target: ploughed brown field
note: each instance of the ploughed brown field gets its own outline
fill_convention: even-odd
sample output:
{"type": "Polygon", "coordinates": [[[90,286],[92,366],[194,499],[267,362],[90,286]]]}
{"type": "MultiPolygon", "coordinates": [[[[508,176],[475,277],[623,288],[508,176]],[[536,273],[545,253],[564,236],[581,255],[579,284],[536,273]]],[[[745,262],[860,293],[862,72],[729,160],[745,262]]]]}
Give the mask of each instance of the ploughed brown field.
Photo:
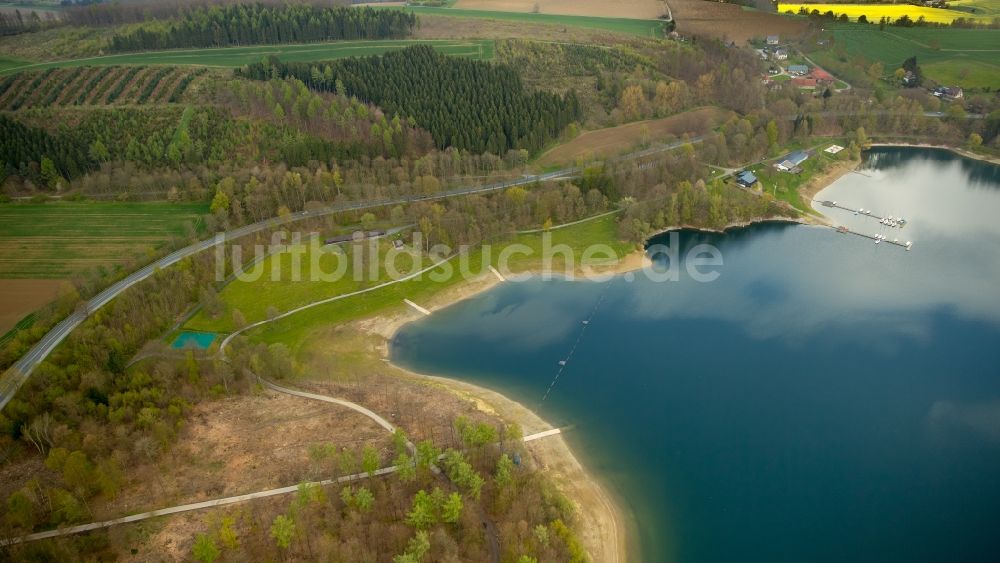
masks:
{"type": "Polygon", "coordinates": [[[24,317],[30,313],[42,307],[55,299],[66,284],[65,280],[51,279],[0,279],[0,334],[5,333],[24,317]]]}
{"type": "Polygon", "coordinates": [[[673,16],[677,23],[677,31],[682,35],[688,36],[695,35],[712,37],[743,44],[751,38],[777,34],[783,38],[800,35],[809,26],[805,20],[754,10],[745,10],[739,5],[701,0],[668,0],[673,16]]]}
{"type": "Polygon", "coordinates": [[[459,0],[454,4],[455,8],[466,9],[519,12],[534,12],[537,5],[538,13],[549,14],[623,18],[646,19],[654,19],[663,15],[665,11],[663,0],[459,0]]]}
{"type": "Polygon", "coordinates": [[[572,163],[577,157],[590,158],[604,158],[618,155],[635,148],[645,140],[654,143],[662,141],[668,135],[679,137],[685,134],[693,136],[703,134],[726,119],[730,112],[717,108],[700,108],[665,118],[636,122],[614,127],[585,132],[568,142],[555,147],[541,156],[538,163],[543,166],[572,163]]]}

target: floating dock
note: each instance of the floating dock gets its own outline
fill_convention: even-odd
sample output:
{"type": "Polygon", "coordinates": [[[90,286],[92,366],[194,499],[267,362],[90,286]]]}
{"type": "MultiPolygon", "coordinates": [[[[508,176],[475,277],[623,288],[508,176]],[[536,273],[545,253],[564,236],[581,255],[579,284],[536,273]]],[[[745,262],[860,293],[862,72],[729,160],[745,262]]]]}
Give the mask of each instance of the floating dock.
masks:
{"type": "Polygon", "coordinates": [[[868,217],[878,220],[882,225],[901,228],[906,225],[906,220],[900,217],[894,217],[890,216],[884,217],[872,213],[871,210],[865,210],[862,208],[852,208],[844,206],[835,201],[824,200],[817,202],[826,207],[839,209],[851,212],[857,215],[868,217]]]}
{"type": "Polygon", "coordinates": [[[843,234],[853,234],[873,241],[877,244],[885,243],[903,248],[908,251],[912,249],[913,242],[909,241],[901,241],[898,239],[889,239],[883,235],[879,234],[872,235],[852,230],[845,226],[834,227],[836,231],[843,234]]]}

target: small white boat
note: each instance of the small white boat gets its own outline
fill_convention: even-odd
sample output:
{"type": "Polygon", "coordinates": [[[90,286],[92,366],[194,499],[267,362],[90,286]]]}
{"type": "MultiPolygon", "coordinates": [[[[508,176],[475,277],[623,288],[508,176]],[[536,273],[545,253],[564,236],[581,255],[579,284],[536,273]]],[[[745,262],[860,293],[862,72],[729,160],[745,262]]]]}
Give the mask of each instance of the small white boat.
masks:
{"type": "Polygon", "coordinates": [[[880,238],[876,238],[875,243],[876,245],[880,243],[881,241],[881,239],[880,238]]]}
{"type": "Polygon", "coordinates": [[[565,361],[567,360],[561,360],[557,363],[561,366],[565,366],[567,362],[565,361]]]}
{"type": "Polygon", "coordinates": [[[582,324],[585,325],[589,325],[590,320],[586,320],[582,321],[582,324]]]}

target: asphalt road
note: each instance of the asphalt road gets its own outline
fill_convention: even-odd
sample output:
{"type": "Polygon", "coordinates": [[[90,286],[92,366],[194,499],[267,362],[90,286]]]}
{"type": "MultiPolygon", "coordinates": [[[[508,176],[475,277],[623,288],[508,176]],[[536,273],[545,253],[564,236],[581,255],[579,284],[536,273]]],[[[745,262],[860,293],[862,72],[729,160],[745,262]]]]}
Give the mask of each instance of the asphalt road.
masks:
{"type": "Polygon", "coordinates": [[[231,240],[295,221],[349,211],[361,210],[414,202],[436,200],[497,191],[520,185],[524,185],[575,175],[578,171],[575,167],[537,175],[530,175],[514,180],[485,185],[459,188],[430,195],[346,203],[309,211],[302,211],[283,217],[270,219],[228,231],[178,250],[136,271],[102,291],[54,327],[21,358],[0,377],[0,410],[8,403],[34,370],[66,337],[74,329],[85,321],[88,316],[109,302],[130,287],[151,276],[155,271],[169,267],[183,259],[231,240]]]}
{"type": "MultiPolygon", "coordinates": [[[[428,195],[345,203],[308,211],[302,211],[283,217],[273,218],[228,231],[178,250],[144,267],[105,289],[53,328],[21,358],[0,377],[0,411],[9,402],[34,370],[66,337],[74,329],[85,321],[88,316],[109,302],[131,286],[149,277],[157,270],[169,267],[185,258],[237,238],[296,221],[350,211],[354,211],[422,201],[431,201],[503,190],[511,187],[576,176],[581,172],[579,168],[572,167],[537,175],[526,175],[518,179],[483,185],[464,187],[428,195]]],[[[688,140],[659,145],[612,160],[636,159],[675,149],[686,144],[701,142],[702,137],[695,137],[688,140]]]]}

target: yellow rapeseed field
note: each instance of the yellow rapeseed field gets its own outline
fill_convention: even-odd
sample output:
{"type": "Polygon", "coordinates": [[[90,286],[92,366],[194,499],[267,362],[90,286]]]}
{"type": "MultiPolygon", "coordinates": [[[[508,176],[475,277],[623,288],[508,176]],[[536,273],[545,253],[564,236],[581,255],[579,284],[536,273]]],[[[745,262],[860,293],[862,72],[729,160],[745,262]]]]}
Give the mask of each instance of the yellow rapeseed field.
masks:
{"type": "Polygon", "coordinates": [[[852,21],[856,21],[861,15],[865,15],[869,22],[877,22],[883,17],[895,20],[904,15],[908,15],[911,19],[916,20],[922,16],[927,22],[944,23],[949,23],[958,18],[976,18],[969,13],[953,10],[924,7],[905,4],[794,4],[780,3],[778,9],[780,13],[792,12],[798,14],[800,7],[804,7],[809,11],[818,10],[821,14],[830,11],[837,15],[846,14],[852,21]]]}

